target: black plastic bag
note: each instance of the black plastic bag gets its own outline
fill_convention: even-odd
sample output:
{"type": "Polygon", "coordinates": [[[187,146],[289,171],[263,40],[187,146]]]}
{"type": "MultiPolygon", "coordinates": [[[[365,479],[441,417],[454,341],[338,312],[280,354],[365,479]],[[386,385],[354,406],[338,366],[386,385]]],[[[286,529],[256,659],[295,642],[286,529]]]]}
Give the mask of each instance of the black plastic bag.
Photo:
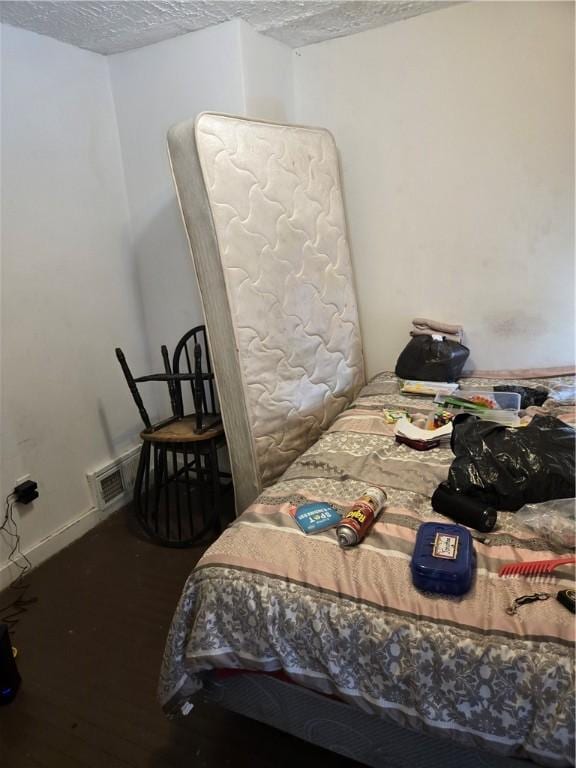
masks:
{"type": "Polygon", "coordinates": [[[469,349],[456,341],[444,338],[440,340],[435,339],[430,335],[419,335],[412,338],[399,356],[396,364],[395,373],[399,378],[429,381],[438,381],[449,382],[456,381],[460,376],[469,354],[469,349]]]}
{"type": "Polygon", "coordinates": [[[520,409],[524,410],[532,406],[542,406],[550,394],[547,389],[539,387],[538,388],[528,387],[517,385],[498,385],[494,387],[494,391],[499,392],[513,392],[521,395],[520,409]]]}
{"type": "Polygon", "coordinates": [[[553,499],[571,498],[575,496],[575,464],[576,432],[572,427],[552,416],[535,416],[527,427],[510,428],[466,414],[454,418],[451,444],[455,457],[449,471],[448,483],[454,491],[476,498],[497,509],[515,511],[525,504],[542,502],[553,499]]]}

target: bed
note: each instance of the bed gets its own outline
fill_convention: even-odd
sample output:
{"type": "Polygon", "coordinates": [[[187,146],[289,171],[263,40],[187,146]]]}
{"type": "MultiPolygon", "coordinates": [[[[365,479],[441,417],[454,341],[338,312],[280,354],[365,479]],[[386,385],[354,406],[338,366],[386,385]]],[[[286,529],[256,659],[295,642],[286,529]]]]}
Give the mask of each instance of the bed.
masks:
{"type": "MultiPolygon", "coordinates": [[[[437,448],[424,455],[396,444],[382,409],[426,410],[426,403],[401,395],[395,376],[383,373],[365,385],[363,355],[337,150],[332,135],[322,128],[273,124],[239,117],[206,113],[171,128],[167,139],[172,170],[201,293],[229,450],[239,517],[206,552],[186,584],[170,630],[160,680],[160,698],[168,715],[186,715],[196,699],[204,696],[375,767],[512,768],[521,758],[552,766],[571,765],[574,748],[572,616],[552,599],[529,607],[513,618],[504,612],[514,599],[534,587],[523,580],[504,581],[495,576],[500,562],[548,557],[545,543],[503,514],[496,530],[475,540],[478,563],[473,591],[459,601],[421,595],[412,588],[408,567],[418,525],[436,518],[430,507],[430,494],[446,476],[451,462],[450,448],[437,448]],[[385,486],[389,504],[365,543],[346,552],[338,547],[334,530],[306,538],[289,515],[290,507],[305,500],[328,500],[344,511],[369,484],[385,486]]],[[[481,381],[528,381],[554,387],[567,371],[492,374],[481,381]]],[[[573,422],[573,414],[549,400],[544,407],[573,422]]],[[[573,573],[559,572],[557,584],[571,586],[573,573]]]]}
{"type": "MultiPolygon", "coordinates": [[[[548,545],[532,531],[519,525],[512,513],[500,513],[497,529],[486,535],[474,532],[477,567],[472,591],[460,599],[418,593],[411,584],[409,563],[417,529],[423,521],[441,519],[430,507],[431,493],[446,476],[453,456],[448,446],[422,453],[396,443],[382,409],[401,409],[424,414],[431,406],[430,401],[402,394],[394,374],[384,373],[374,377],[322,435],[251,504],[205,553],[186,583],[168,637],[158,690],[164,710],[170,715],[184,715],[198,697],[206,696],[373,766],[513,766],[522,758],[547,766],[574,765],[574,617],[553,599],[527,606],[514,617],[505,612],[516,597],[536,591],[533,580],[499,578],[496,571],[503,562],[552,558],[548,545]],[[290,507],[308,500],[326,500],[345,511],[370,483],[385,487],[389,502],[368,537],[356,548],[341,550],[334,529],[312,536],[303,535],[289,513],[290,507]]],[[[467,380],[467,384],[517,383],[550,388],[575,382],[573,376],[559,370],[491,374],[467,380]]],[[[549,398],[541,408],[574,425],[574,409],[549,398]]],[[[558,572],[549,591],[574,586],[571,568],[558,572]]]]}

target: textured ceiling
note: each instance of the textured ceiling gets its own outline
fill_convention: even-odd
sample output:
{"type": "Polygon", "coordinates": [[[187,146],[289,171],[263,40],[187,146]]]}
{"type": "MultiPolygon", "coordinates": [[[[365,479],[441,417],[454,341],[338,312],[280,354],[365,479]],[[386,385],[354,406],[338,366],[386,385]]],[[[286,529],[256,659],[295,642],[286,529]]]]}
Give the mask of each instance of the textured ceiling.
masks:
{"type": "Polygon", "coordinates": [[[73,1],[45,2],[4,0],[0,5],[0,20],[5,23],[52,37],[65,42],[103,54],[111,54],[136,48],[239,17],[246,21],[257,30],[292,47],[297,47],[350,34],[452,5],[452,2],[405,0],[401,2],[387,2],[380,0],[194,0],[179,3],[173,0],[95,1],[73,1]]]}

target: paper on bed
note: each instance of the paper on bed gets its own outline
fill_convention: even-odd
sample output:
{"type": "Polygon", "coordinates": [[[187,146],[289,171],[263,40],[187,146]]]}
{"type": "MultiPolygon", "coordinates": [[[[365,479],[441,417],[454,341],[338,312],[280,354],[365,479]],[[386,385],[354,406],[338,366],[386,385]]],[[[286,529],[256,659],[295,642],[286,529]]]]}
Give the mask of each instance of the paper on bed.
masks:
{"type": "Polygon", "coordinates": [[[449,395],[459,388],[459,384],[452,382],[438,382],[414,380],[405,380],[401,391],[404,393],[429,396],[433,396],[438,394],[449,395]]]}
{"type": "Polygon", "coordinates": [[[433,430],[421,429],[405,418],[398,421],[394,430],[394,435],[399,435],[408,439],[427,443],[439,441],[442,443],[449,443],[453,428],[451,422],[439,428],[433,430]]]}

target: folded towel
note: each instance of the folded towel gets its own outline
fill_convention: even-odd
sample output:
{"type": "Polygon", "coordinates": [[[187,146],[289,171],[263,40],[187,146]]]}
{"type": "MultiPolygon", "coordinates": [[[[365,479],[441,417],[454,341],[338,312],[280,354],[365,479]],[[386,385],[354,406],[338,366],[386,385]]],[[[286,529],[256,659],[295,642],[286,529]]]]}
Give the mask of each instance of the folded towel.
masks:
{"type": "Polygon", "coordinates": [[[423,318],[414,318],[413,323],[414,328],[410,333],[411,336],[427,335],[441,335],[448,339],[462,343],[463,333],[463,327],[458,325],[443,323],[434,320],[423,318]]]}

